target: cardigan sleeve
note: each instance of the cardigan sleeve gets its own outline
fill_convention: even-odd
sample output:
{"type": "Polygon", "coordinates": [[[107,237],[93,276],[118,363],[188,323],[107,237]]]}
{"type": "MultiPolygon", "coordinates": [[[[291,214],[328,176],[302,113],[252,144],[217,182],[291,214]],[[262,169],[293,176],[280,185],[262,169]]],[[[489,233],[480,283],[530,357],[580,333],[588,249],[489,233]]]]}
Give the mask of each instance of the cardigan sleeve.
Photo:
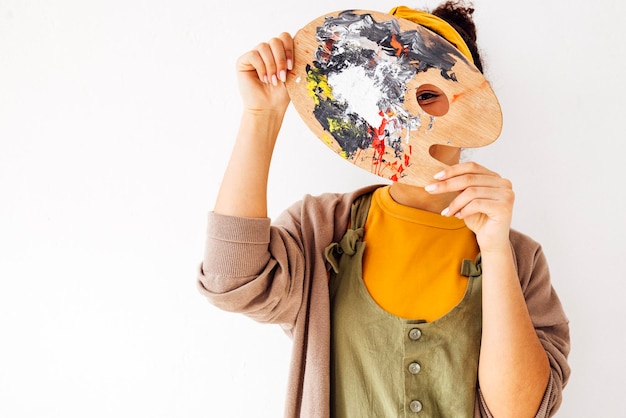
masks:
{"type": "Polygon", "coordinates": [[[279,324],[288,334],[292,331],[308,299],[312,281],[317,279],[327,281],[327,269],[323,249],[344,234],[352,202],[359,196],[381,186],[370,185],[348,193],[326,193],[316,196],[306,195],[281,213],[273,222],[268,218],[245,218],[209,213],[204,258],[198,269],[198,285],[200,292],[208,298],[209,302],[221,309],[244,314],[259,322],[279,324]]]}
{"type": "Polygon", "coordinates": [[[269,218],[256,219],[227,216],[210,212],[208,218],[207,238],[204,257],[198,271],[198,285],[200,292],[208,298],[209,302],[226,311],[242,313],[259,322],[280,324],[287,330],[292,326],[300,306],[304,273],[304,260],[301,244],[294,233],[283,227],[272,226],[269,218]]]}
{"type": "MultiPolygon", "coordinates": [[[[521,286],[532,322],[538,337],[548,357],[551,370],[544,396],[536,414],[535,418],[547,418],[553,416],[557,411],[562,401],[562,392],[569,378],[571,371],[568,362],[570,347],[569,322],[561,303],[551,283],[549,269],[545,255],[540,245],[529,237],[514,230],[511,233],[511,241],[521,286]]],[[[494,416],[489,411],[479,388],[476,401],[477,407],[476,417],[490,418],[494,416]]]]}

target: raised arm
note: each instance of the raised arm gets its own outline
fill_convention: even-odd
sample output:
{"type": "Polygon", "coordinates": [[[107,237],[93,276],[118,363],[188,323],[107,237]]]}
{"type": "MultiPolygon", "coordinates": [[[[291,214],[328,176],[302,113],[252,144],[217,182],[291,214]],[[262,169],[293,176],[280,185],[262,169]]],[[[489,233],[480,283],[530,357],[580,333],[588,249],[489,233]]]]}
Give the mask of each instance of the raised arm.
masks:
{"type": "Polygon", "coordinates": [[[275,143],[290,99],[284,84],[287,72],[293,65],[293,40],[290,34],[283,33],[277,37],[260,44],[240,57],[236,64],[240,94],[243,104],[241,122],[232,153],[213,210],[209,213],[205,255],[198,273],[199,289],[213,304],[225,310],[243,313],[258,321],[279,323],[286,327],[293,325],[300,305],[302,284],[304,278],[301,247],[286,228],[272,228],[267,217],[267,185],[269,168],[275,143]]]}
{"type": "Polygon", "coordinates": [[[277,37],[261,44],[241,56],[237,61],[237,69],[239,88],[243,104],[243,112],[235,144],[215,203],[214,212],[218,214],[251,218],[267,218],[267,183],[270,164],[275,143],[290,99],[284,84],[287,72],[293,66],[293,40],[290,34],[283,33],[277,37]]]}

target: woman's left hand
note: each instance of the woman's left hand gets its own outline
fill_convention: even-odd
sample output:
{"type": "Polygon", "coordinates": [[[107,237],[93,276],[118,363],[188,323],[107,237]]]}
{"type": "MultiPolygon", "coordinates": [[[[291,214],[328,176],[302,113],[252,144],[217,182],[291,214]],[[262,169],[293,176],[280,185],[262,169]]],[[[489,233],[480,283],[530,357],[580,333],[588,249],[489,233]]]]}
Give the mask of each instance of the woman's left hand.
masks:
{"type": "Polygon", "coordinates": [[[455,192],[458,194],[441,214],[445,216],[454,216],[464,220],[466,224],[476,235],[477,241],[482,252],[494,250],[510,249],[509,236],[514,200],[515,196],[510,181],[474,162],[466,162],[451,166],[434,176],[437,182],[425,187],[426,191],[435,194],[455,192]]]}

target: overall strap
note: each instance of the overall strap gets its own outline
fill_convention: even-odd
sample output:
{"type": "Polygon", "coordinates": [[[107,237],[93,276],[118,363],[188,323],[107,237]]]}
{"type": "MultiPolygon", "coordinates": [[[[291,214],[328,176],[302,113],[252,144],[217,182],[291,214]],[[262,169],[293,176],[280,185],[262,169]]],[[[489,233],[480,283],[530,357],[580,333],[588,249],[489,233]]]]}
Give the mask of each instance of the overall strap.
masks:
{"type": "Polygon", "coordinates": [[[359,229],[364,227],[367,217],[371,203],[373,193],[371,192],[360,196],[353,202],[351,211],[350,222],[349,228],[354,229],[359,229]]]}
{"type": "Polygon", "coordinates": [[[364,228],[372,198],[372,193],[368,193],[358,197],[352,204],[350,218],[350,223],[344,235],[340,241],[332,243],[325,248],[325,257],[331,266],[335,273],[339,273],[339,262],[343,254],[352,255],[356,252],[356,243],[362,240],[364,232],[364,228]]]}

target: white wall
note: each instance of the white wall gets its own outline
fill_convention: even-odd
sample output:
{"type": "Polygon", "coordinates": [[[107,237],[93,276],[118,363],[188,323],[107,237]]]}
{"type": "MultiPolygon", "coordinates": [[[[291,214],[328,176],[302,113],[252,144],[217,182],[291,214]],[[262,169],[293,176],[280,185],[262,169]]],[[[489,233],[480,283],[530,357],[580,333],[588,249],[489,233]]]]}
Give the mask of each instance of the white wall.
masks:
{"type": "MultiPolygon", "coordinates": [[[[280,1],[227,1],[215,6],[208,1],[142,1],[0,0],[0,417],[276,417],[281,415],[290,343],[279,329],[216,310],[195,291],[195,270],[202,256],[206,212],[211,209],[238,121],[239,102],[233,70],[237,55],[283,30],[293,32],[319,15],[334,10],[357,8],[386,11],[399,3],[383,0],[317,2],[311,5],[280,1]]],[[[623,200],[624,104],[626,93],[623,73],[626,3],[612,0],[526,1],[475,0],[479,37],[487,63],[487,75],[501,101],[505,120],[501,140],[475,153],[475,159],[514,181],[517,196],[514,225],[543,243],[557,288],[571,321],[573,372],[559,417],[623,416],[624,348],[626,231],[623,200]]],[[[270,209],[272,216],[305,193],[346,191],[379,179],[338,160],[312,135],[291,108],[278,145],[271,174],[270,209]]],[[[432,0],[407,6],[437,5],[432,0]]]]}

